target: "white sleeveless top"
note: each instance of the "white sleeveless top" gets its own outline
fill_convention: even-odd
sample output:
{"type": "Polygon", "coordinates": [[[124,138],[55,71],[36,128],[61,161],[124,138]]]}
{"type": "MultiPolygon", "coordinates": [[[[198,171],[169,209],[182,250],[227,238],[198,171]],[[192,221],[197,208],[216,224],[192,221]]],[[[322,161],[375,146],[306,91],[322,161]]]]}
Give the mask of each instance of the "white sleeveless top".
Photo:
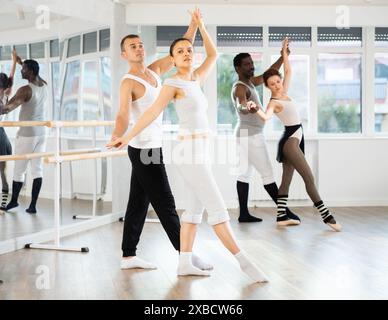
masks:
{"type": "Polygon", "coordinates": [[[301,121],[297,107],[294,101],[294,100],[291,99],[291,101],[272,98],[272,100],[274,100],[278,102],[283,106],[283,110],[280,112],[275,114],[285,126],[292,126],[301,124],[301,121]]]}
{"type": "Polygon", "coordinates": [[[262,109],[262,105],[260,99],[256,90],[254,86],[250,86],[242,81],[238,81],[232,85],[231,98],[236,111],[238,117],[238,121],[235,129],[235,133],[237,137],[241,136],[241,130],[247,130],[248,136],[250,136],[262,133],[265,123],[259,116],[257,113],[252,113],[244,114],[238,111],[237,106],[237,100],[235,94],[236,87],[240,84],[248,88],[250,92],[250,96],[249,100],[254,102],[258,107],[262,109]]]}
{"type": "Polygon", "coordinates": [[[179,135],[185,135],[202,133],[206,133],[210,132],[210,128],[208,118],[207,116],[208,102],[200,86],[200,82],[180,79],[169,78],[164,81],[164,85],[175,87],[183,90],[185,97],[178,99],[174,99],[174,104],[179,120],[179,135]]]}
{"type": "MultiPolygon", "coordinates": [[[[21,104],[21,109],[19,115],[19,121],[45,121],[46,119],[45,107],[48,96],[47,84],[40,87],[30,83],[27,85],[31,88],[32,92],[31,98],[28,102],[21,104]]],[[[46,127],[21,127],[18,131],[17,135],[23,137],[29,137],[42,136],[46,134],[46,127]]]]}
{"type": "MultiPolygon", "coordinates": [[[[145,87],[145,92],[142,97],[132,102],[132,107],[130,119],[130,125],[133,126],[150,106],[154,103],[158,96],[162,87],[160,77],[156,73],[149,69],[147,69],[155,79],[157,83],[157,87],[153,86],[142,78],[130,74],[126,74],[123,78],[123,80],[127,79],[131,79],[140,83],[145,87]]],[[[163,114],[162,112],[157,119],[156,119],[146,128],[139,134],[130,141],[129,146],[140,149],[162,148],[162,140],[163,132],[162,128],[163,114]]]]}

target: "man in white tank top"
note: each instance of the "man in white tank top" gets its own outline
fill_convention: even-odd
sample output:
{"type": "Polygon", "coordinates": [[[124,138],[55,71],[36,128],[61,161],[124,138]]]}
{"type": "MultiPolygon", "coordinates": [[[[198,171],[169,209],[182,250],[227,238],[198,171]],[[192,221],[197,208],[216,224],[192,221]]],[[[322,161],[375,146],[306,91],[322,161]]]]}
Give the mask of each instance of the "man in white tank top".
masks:
{"type": "MultiPolygon", "coordinates": [[[[22,78],[28,81],[27,85],[20,88],[12,99],[2,108],[2,113],[8,113],[21,106],[19,117],[19,121],[42,121],[47,120],[45,117],[45,105],[48,95],[47,84],[39,75],[39,64],[34,60],[25,60],[22,65],[22,71],[21,69],[22,78]]],[[[15,143],[15,154],[19,154],[40,153],[45,151],[46,139],[46,131],[44,127],[23,127],[18,131],[15,143]]],[[[32,214],[37,214],[36,205],[42,185],[43,171],[43,163],[42,158],[30,160],[31,164],[31,174],[33,181],[31,200],[30,205],[26,212],[32,214]]],[[[15,162],[11,201],[3,210],[8,211],[14,208],[18,207],[18,197],[25,180],[25,176],[29,160],[23,160],[15,162]]]]}
{"type": "MultiPolygon", "coordinates": [[[[155,269],[156,266],[137,257],[136,250],[145,221],[149,205],[151,203],[162,225],[175,249],[180,251],[180,222],[175,207],[175,202],[171,190],[163,161],[162,149],[162,114],[150,127],[130,143],[128,150],[129,157],[132,164],[132,171],[128,204],[124,222],[124,228],[122,245],[123,257],[121,263],[121,269],[155,269]],[[152,159],[151,163],[146,161],[152,159]]],[[[162,86],[159,78],[173,67],[172,61],[169,55],[158,60],[146,67],[144,45],[139,35],[127,35],[121,42],[121,56],[129,63],[129,71],[123,78],[120,89],[120,108],[117,115],[115,128],[110,141],[114,141],[125,134],[130,123],[135,123],[140,117],[156,99],[162,86]]],[[[193,41],[197,30],[196,24],[192,21],[184,37],[193,41]]],[[[212,268],[195,256],[194,259],[197,266],[202,269],[212,268]]]]}
{"type": "MultiPolygon", "coordinates": [[[[274,178],[272,166],[270,161],[263,131],[264,123],[257,114],[257,107],[262,108],[258,95],[254,88],[263,84],[263,75],[254,76],[254,63],[249,53],[241,53],[235,56],[233,63],[239,80],[233,85],[231,95],[239,120],[236,129],[237,140],[240,150],[240,158],[239,162],[241,166],[236,186],[238,195],[240,211],[239,222],[261,222],[262,219],[250,215],[248,208],[248,204],[249,182],[255,168],[258,171],[262,178],[265,189],[276,204],[277,198],[278,188],[274,178]],[[252,108],[251,106],[258,106],[252,108]]],[[[287,208],[287,214],[295,223],[299,223],[300,219],[287,208]]],[[[270,68],[279,69],[284,61],[281,56],[270,68]]]]}

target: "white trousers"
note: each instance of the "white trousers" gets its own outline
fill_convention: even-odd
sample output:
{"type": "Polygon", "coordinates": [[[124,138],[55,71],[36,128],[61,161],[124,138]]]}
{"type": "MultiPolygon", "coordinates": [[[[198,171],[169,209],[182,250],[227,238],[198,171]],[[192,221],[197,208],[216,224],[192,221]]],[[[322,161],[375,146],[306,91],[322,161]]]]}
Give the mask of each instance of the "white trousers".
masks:
{"type": "Polygon", "coordinates": [[[182,222],[197,224],[201,223],[204,210],[206,208],[208,215],[208,224],[215,225],[229,221],[230,219],[228,212],[220,191],[217,185],[211,169],[211,163],[208,138],[200,138],[198,139],[191,139],[180,141],[174,149],[172,159],[184,181],[185,185],[186,201],[185,210],[181,218],[182,222]]]}
{"type": "Polygon", "coordinates": [[[264,135],[262,134],[258,134],[251,136],[237,137],[238,148],[239,152],[239,169],[238,171],[239,175],[237,180],[242,182],[249,183],[254,169],[258,171],[262,178],[263,184],[267,185],[275,182],[272,165],[271,164],[264,135]]]}
{"type": "MultiPolygon", "coordinates": [[[[14,154],[16,155],[34,153],[38,153],[45,152],[46,146],[46,136],[24,137],[16,137],[15,145],[15,149],[14,154]]],[[[38,158],[36,159],[15,161],[14,174],[13,180],[17,182],[24,182],[28,163],[30,162],[32,179],[41,178],[43,177],[43,158],[38,158]]]]}

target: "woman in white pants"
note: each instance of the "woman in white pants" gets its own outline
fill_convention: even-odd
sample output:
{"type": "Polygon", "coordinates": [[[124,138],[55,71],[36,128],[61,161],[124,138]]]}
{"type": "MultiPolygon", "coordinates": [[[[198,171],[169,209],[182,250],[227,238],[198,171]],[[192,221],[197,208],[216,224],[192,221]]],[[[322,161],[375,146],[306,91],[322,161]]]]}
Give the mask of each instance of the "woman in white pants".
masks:
{"type": "Polygon", "coordinates": [[[228,212],[210,168],[208,149],[209,133],[209,126],[206,114],[208,104],[200,86],[204,81],[217,60],[217,51],[204,26],[199,10],[193,12],[193,17],[197,24],[204,42],[207,56],[205,60],[199,68],[193,71],[193,49],[192,44],[188,39],[182,38],[175,40],[170,47],[170,54],[178,72],[171,78],[166,80],[158,98],[144,114],[128,134],[108,144],[108,147],[124,147],[134,137],[155,120],[172,99],[178,114],[180,127],[178,137],[180,141],[178,149],[183,151],[181,160],[178,155],[174,160],[178,167],[187,187],[187,194],[191,198],[182,217],[181,238],[181,248],[178,271],[178,275],[183,276],[191,275],[204,276],[210,275],[210,271],[201,270],[195,267],[192,262],[192,250],[198,225],[201,221],[204,208],[208,213],[208,221],[223,244],[236,258],[240,264],[241,269],[255,282],[267,282],[266,277],[260,269],[252,263],[239,247],[236,242],[229,223],[229,216],[228,212]]]}

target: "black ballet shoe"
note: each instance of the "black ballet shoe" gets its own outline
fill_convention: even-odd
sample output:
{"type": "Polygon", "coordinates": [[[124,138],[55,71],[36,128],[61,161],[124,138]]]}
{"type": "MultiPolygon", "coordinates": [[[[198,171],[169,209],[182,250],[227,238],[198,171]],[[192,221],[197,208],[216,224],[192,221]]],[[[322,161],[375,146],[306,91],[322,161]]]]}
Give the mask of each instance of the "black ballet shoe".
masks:
{"type": "Polygon", "coordinates": [[[27,210],[26,208],[26,212],[30,214],[36,214],[37,212],[36,208],[32,208],[30,206],[27,210]]]}
{"type": "Polygon", "coordinates": [[[286,208],[286,211],[287,217],[291,219],[292,220],[296,220],[300,222],[302,220],[299,217],[290,210],[288,209],[290,208],[286,208]]]}
{"type": "Polygon", "coordinates": [[[12,201],[2,210],[7,211],[8,211],[18,207],[20,205],[16,202],[12,202],[12,201]]]}
{"type": "Polygon", "coordinates": [[[249,214],[246,215],[242,216],[241,215],[238,219],[239,222],[242,223],[247,223],[260,222],[264,221],[261,218],[255,217],[249,214]]]}

